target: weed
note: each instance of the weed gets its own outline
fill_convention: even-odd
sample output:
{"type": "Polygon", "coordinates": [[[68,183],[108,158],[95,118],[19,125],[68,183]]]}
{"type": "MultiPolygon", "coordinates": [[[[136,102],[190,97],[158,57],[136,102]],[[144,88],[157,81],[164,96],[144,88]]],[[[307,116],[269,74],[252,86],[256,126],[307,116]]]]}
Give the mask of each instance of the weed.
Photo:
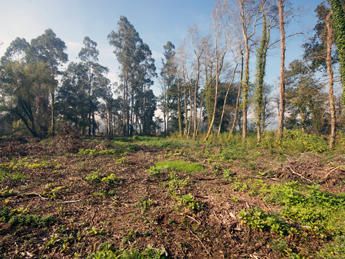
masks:
{"type": "Polygon", "coordinates": [[[0,183],[5,181],[18,182],[22,181],[26,179],[26,176],[22,173],[14,171],[14,172],[4,168],[0,167],[0,183]]]}
{"type": "Polygon", "coordinates": [[[78,153],[80,155],[88,155],[93,156],[110,155],[114,155],[118,153],[115,149],[95,150],[97,149],[80,149],[78,153]]]}
{"type": "Polygon", "coordinates": [[[270,232],[271,231],[276,233],[282,236],[286,236],[295,233],[297,230],[285,221],[277,214],[269,214],[263,211],[259,208],[252,208],[254,209],[243,210],[240,212],[240,216],[241,220],[245,223],[251,228],[259,229],[261,231],[266,231],[270,232]]]}
{"type": "Polygon", "coordinates": [[[150,246],[149,246],[143,250],[132,249],[126,250],[116,250],[112,245],[108,243],[103,243],[100,247],[97,252],[94,253],[88,256],[89,259],[103,259],[108,258],[108,259],[112,258],[125,259],[144,259],[148,258],[153,259],[160,259],[167,258],[167,253],[165,249],[164,248],[160,249],[154,248],[150,246]]]}
{"type": "Polygon", "coordinates": [[[154,203],[151,199],[148,198],[144,198],[142,199],[138,202],[138,206],[140,209],[142,213],[144,213],[148,211],[149,209],[154,203]]]}
{"type": "Polygon", "coordinates": [[[101,181],[103,183],[107,184],[109,186],[114,186],[119,180],[119,178],[113,173],[109,174],[109,175],[102,178],[101,181]]]}
{"type": "Polygon", "coordinates": [[[185,207],[189,209],[194,212],[199,212],[203,210],[204,209],[204,205],[203,203],[196,200],[192,194],[185,194],[187,195],[178,196],[177,199],[180,205],[185,207]]]}
{"type": "Polygon", "coordinates": [[[15,209],[11,209],[8,207],[4,207],[0,209],[0,220],[6,223],[8,223],[12,226],[22,226],[41,227],[45,227],[50,225],[54,223],[56,220],[53,216],[44,216],[42,217],[37,215],[31,214],[30,214],[25,210],[15,209]]]}
{"type": "Polygon", "coordinates": [[[172,195],[175,195],[185,187],[188,185],[189,181],[188,179],[180,179],[177,175],[176,173],[172,172],[169,175],[169,179],[167,184],[168,186],[169,193],[172,195]]]}

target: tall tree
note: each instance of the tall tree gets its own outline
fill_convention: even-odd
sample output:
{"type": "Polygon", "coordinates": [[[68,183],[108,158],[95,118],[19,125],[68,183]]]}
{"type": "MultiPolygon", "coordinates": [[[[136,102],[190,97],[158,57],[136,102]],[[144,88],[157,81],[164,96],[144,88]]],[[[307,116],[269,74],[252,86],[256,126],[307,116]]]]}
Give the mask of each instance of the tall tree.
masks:
{"type": "Polygon", "coordinates": [[[99,64],[98,61],[99,52],[97,48],[97,43],[89,38],[90,37],[85,37],[83,41],[84,46],[82,48],[79,53],[79,57],[82,62],[87,70],[88,81],[87,85],[88,105],[88,119],[89,123],[88,128],[88,135],[95,135],[96,129],[95,113],[97,109],[98,103],[98,99],[104,94],[109,83],[109,81],[104,74],[108,72],[107,68],[99,64]]]}
{"type": "Polygon", "coordinates": [[[174,86],[177,82],[176,80],[177,67],[175,61],[175,46],[169,41],[163,46],[164,50],[164,58],[162,61],[162,68],[160,73],[162,80],[162,93],[161,100],[163,116],[164,126],[164,132],[166,136],[168,129],[169,113],[170,103],[171,101],[170,94],[174,86]]]}
{"type": "Polygon", "coordinates": [[[335,40],[339,57],[340,71],[340,75],[343,87],[343,103],[345,103],[345,48],[345,20],[344,1],[342,0],[329,0],[330,5],[331,5],[333,29],[335,34],[335,40]]]}
{"type": "Polygon", "coordinates": [[[123,135],[128,136],[133,132],[134,116],[138,117],[139,127],[143,125],[142,117],[145,112],[146,94],[153,82],[152,78],[156,76],[154,62],[151,51],[148,45],[143,42],[138,33],[126,17],[121,16],[118,25],[118,31],[112,31],[108,36],[109,43],[115,48],[114,52],[120,65],[121,71],[120,75],[123,104],[122,115],[123,135]]]}
{"type": "Polygon", "coordinates": [[[285,24],[285,13],[284,9],[285,5],[285,0],[278,0],[279,25],[280,33],[281,54],[280,61],[281,62],[280,67],[280,91],[279,98],[278,131],[278,135],[277,133],[278,142],[281,142],[283,137],[284,122],[285,108],[285,59],[286,45],[285,24]]]}
{"type": "Polygon", "coordinates": [[[258,17],[258,10],[253,1],[247,0],[238,0],[239,5],[240,9],[240,15],[242,31],[243,42],[244,48],[244,77],[242,83],[242,140],[245,141],[247,134],[248,123],[247,119],[248,105],[249,81],[250,71],[250,59],[251,45],[251,41],[254,36],[256,32],[256,29],[258,17]]]}
{"type": "Polygon", "coordinates": [[[50,88],[51,108],[50,106],[51,114],[50,118],[51,120],[50,128],[50,132],[53,136],[55,133],[55,95],[56,89],[58,84],[57,77],[60,73],[59,66],[64,63],[67,62],[68,58],[67,54],[65,53],[66,47],[65,42],[56,36],[56,35],[52,29],[47,29],[43,34],[36,38],[31,41],[31,46],[32,50],[30,54],[32,59],[40,61],[46,63],[50,69],[53,77],[56,81],[51,84],[50,88]]]}

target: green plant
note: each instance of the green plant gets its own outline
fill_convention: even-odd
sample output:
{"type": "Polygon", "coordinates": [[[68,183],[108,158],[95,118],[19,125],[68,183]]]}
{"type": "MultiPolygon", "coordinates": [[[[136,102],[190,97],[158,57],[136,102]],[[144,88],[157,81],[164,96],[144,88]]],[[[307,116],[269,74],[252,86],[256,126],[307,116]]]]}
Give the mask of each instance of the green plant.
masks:
{"type": "Polygon", "coordinates": [[[203,171],[203,166],[197,163],[189,162],[182,160],[169,160],[165,161],[160,161],[158,162],[148,170],[151,175],[155,175],[164,172],[174,171],[179,172],[193,173],[196,172],[203,171]]]}
{"type": "Polygon", "coordinates": [[[26,179],[26,176],[23,174],[19,172],[14,172],[0,167],[0,183],[7,180],[9,181],[16,182],[22,181],[26,179]]]}
{"type": "Polygon", "coordinates": [[[167,253],[165,249],[163,248],[159,249],[149,246],[142,250],[135,249],[121,250],[116,250],[112,245],[108,243],[103,243],[100,247],[96,252],[92,254],[87,257],[89,259],[149,259],[160,259],[167,258],[167,253]]]}
{"type": "Polygon", "coordinates": [[[154,201],[150,200],[152,199],[146,198],[142,198],[138,203],[138,207],[139,207],[142,213],[144,213],[148,211],[150,207],[154,204],[154,201]]]}
{"type": "Polygon", "coordinates": [[[108,186],[112,186],[116,184],[119,180],[119,178],[113,173],[109,174],[109,175],[102,178],[101,181],[103,183],[107,184],[108,186]]]}
{"type": "Polygon", "coordinates": [[[85,180],[90,183],[100,183],[102,178],[101,179],[100,171],[96,170],[98,171],[94,171],[89,174],[85,177],[85,180]]]}
{"type": "Polygon", "coordinates": [[[198,212],[203,210],[204,209],[204,205],[203,203],[196,200],[192,194],[184,194],[186,195],[178,196],[177,199],[180,205],[185,207],[189,209],[194,212],[198,212]]]}
{"type": "Polygon", "coordinates": [[[4,206],[6,207],[1,208],[0,211],[0,220],[6,223],[8,223],[12,226],[22,226],[41,227],[45,227],[50,225],[54,223],[56,220],[53,216],[44,216],[42,217],[37,215],[31,214],[29,214],[26,210],[14,209],[9,209],[11,208],[4,206]]]}
{"type": "Polygon", "coordinates": [[[251,228],[259,229],[261,231],[266,231],[270,232],[271,231],[280,235],[284,236],[292,234],[296,232],[296,229],[288,223],[282,219],[279,215],[275,214],[270,214],[265,212],[259,208],[253,208],[246,210],[242,210],[239,215],[243,223],[247,224],[251,228]]]}
{"type": "Polygon", "coordinates": [[[188,185],[189,181],[188,179],[180,179],[177,175],[176,173],[172,172],[169,175],[169,179],[167,185],[168,185],[168,189],[171,195],[176,195],[178,191],[179,191],[188,185]]]}

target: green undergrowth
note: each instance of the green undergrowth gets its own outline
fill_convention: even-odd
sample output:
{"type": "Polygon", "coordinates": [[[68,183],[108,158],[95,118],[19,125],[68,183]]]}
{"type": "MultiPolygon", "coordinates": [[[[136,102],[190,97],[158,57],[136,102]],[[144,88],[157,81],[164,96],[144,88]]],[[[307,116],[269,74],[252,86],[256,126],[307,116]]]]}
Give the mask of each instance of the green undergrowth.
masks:
{"type": "Polygon", "coordinates": [[[85,178],[86,181],[91,185],[95,186],[97,189],[97,191],[93,193],[94,196],[98,196],[102,197],[107,196],[114,196],[115,192],[114,187],[121,182],[121,179],[117,177],[116,173],[111,173],[105,174],[101,172],[100,173],[99,169],[88,174],[85,178]]]}
{"type": "Polygon", "coordinates": [[[52,216],[41,216],[33,214],[27,213],[29,212],[25,209],[12,209],[8,207],[5,206],[0,209],[0,219],[1,221],[9,224],[13,227],[18,226],[42,227],[46,227],[56,222],[56,219],[52,216]]]}
{"type": "Polygon", "coordinates": [[[204,170],[204,167],[200,164],[186,161],[182,160],[168,160],[164,161],[161,161],[157,162],[154,166],[150,167],[149,171],[150,175],[154,175],[159,174],[163,172],[181,172],[192,173],[199,172],[204,170]]]}
{"type": "Polygon", "coordinates": [[[3,181],[7,181],[16,182],[21,181],[26,179],[26,177],[23,173],[16,171],[9,170],[0,166],[0,183],[5,182],[3,181]]]}
{"type": "MultiPolygon", "coordinates": [[[[311,235],[326,241],[333,240],[335,252],[343,251],[344,245],[338,240],[344,240],[345,236],[345,193],[335,194],[320,190],[320,187],[316,185],[304,185],[296,182],[292,182],[272,184],[265,183],[261,180],[250,180],[241,184],[235,183],[238,191],[243,191],[247,192],[251,195],[260,197],[268,204],[273,204],[279,208],[273,212],[268,212],[258,208],[252,208],[241,211],[240,217],[244,223],[253,228],[263,231],[276,233],[281,236],[289,236],[293,235],[306,236],[311,235]]],[[[331,250],[332,247],[326,245],[325,249],[331,250]]]]}
{"type": "Polygon", "coordinates": [[[167,253],[165,249],[163,248],[159,249],[148,246],[147,248],[141,250],[133,248],[129,249],[123,249],[119,250],[115,249],[111,244],[105,243],[100,246],[99,250],[92,254],[87,257],[89,259],[160,259],[167,258],[167,253]]]}

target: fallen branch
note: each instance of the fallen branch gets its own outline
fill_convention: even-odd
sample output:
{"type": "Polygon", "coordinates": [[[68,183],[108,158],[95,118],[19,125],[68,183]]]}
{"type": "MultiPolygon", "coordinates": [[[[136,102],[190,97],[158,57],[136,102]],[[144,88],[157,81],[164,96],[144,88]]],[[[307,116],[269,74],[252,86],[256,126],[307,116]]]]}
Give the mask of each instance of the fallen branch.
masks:
{"type": "Polygon", "coordinates": [[[305,180],[311,183],[315,183],[313,181],[307,178],[293,170],[289,165],[288,168],[291,172],[292,173],[295,175],[296,175],[305,180]]]}
{"type": "Polygon", "coordinates": [[[211,256],[211,254],[208,250],[204,244],[201,240],[193,231],[189,230],[192,235],[197,239],[204,249],[206,253],[210,256],[211,256]]]}
{"type": "Polygon", "coordinates": [[[64,201],[56,202],[59,204],[65,204],[76,203],[81,201],[81,199],[77,199],[79,200],[74,200],[64,201]]]}
{"type": "Polygon", "coordinates": [[[337,166],[339,167],[332,168],[323,178],[323,180],[327,179],[330,175],[331,174],[335,171],[339,169],[341,170],[339,171],[345,171],[341,169],[343,166],[337,166]]]}

